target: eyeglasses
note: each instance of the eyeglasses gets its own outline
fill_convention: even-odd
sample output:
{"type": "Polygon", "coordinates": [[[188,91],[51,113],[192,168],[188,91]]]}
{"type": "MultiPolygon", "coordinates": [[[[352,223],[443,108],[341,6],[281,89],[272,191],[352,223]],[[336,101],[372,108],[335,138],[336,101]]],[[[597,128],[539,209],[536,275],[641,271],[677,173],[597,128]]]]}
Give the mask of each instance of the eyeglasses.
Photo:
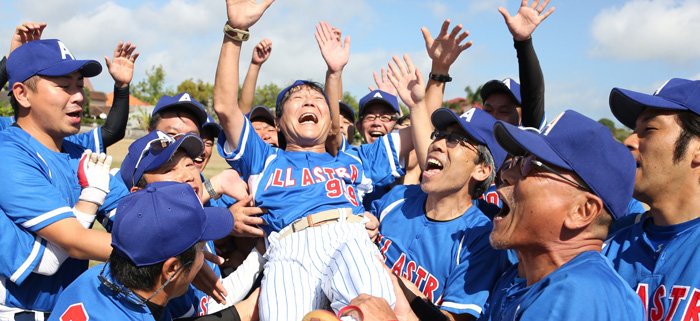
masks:
{"type": "Polygon", "coordinates": [[[591,189],[564,176],[560,173],[543,163],[537,160],[534,155],[529,155],[525,157],[521,156],[517,156],[513,157],[509,163],[508,162],[503,165],[504,171],[516,166],[520,167],[521,176],[526,177],[530,171],[533,165],[537,166],[544,169],[573,184],[579,188],[588,192],[593,193],[591,189]]]}
{"type": "Polygon", "coordinates": [[[366,114],[361,117],[364,121],[372,122],[379,118],[380,121],[385,123],[387,122],[394,121],[398,120],[396,115],[376,114],[366,114]]]}
{"type": "Polygon", "coordinates": [[[105,277],[104,273],[107,263],[105,263],[98,277],[99,281],[110,290],[117,293],[119,295],[121,295],[128,300],[133,303],[140,306],[146,306],[148,301],[160,292],[163,288],[169,284],[172,280],[184,267],[189,265],[194,262],[193,258],[179,267],[168,279],[163,285],[159,288],[149,297],[145,299],[132,291],[132,290],[123,285],[119,285],[114,283],[105,277]]]}
{"type": "Polygon", "coordinates": [[[142,151],[138,159],[133,171],[132,176],[132,187],[136,185],[135,178],[135,174],[141,161],[146,154],[150,151],[161,151],[168,147],[169,145],[173,143],[178,139],[184,136],[186,134],[178,134],[171,137],[160,137],[152,140],[147,143],[145,148],[142,151]]]}
{"type": "Polygon", "coordinates": [[[472,143],[465,137],[461,135],[454,133],[448,133],[438,130],[436,130],[431,133],[431,139],[434,142],[438,141],[442,139],[446,139],[446,143],[449,148],[453,148],[458,145],[477,150],[476,145],[472,143]]]}

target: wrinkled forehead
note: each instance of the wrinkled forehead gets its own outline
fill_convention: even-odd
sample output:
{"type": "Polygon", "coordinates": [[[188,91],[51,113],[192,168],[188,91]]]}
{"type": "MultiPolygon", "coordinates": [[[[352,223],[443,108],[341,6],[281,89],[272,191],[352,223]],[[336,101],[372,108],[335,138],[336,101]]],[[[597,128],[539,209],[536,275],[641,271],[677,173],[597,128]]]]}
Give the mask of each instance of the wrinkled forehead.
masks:
{"type": "Polygon", "coordinates": [[[313,87],[306,84],[302,84],[292,88],[289,91],[289,97],[296,97],[310,95],[314,97],[326,99],[323,93],[320,88],[313,87]]]}

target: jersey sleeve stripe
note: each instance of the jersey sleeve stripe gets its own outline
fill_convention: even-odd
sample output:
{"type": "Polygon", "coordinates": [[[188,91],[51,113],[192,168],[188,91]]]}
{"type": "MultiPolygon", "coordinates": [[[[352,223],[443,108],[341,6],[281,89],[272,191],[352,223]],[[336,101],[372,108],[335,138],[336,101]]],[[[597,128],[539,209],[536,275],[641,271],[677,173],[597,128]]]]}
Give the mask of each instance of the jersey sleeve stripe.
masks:
{"type": "Polygon", "coordinates": [[[244,117],[244,129],[243,136],[238,147],[239,148],[239,152],[233,159],[233,161],[236,161],[242,157],[245,151],[246,145],[248,138],[249,133],[252,126],[247,118],[244,117]]]}
{"type": "Polygon", "coordinates": [[[29,256],[11,276],[9,280],[15,283],[19,283],[17,281],[21,276],[25,274],[32,263],[37,257],[38,253],[41,248],[41,244],[42,238],[37,235],[34,242],[32,249],[29,256]]]}
{"type": "Polygon", "coordinates": [[[386,215],[387,214],[391,212],[395,207],[399,205],[406,200],[404,199],[400,199],[392,203],[383,210],[381,212],[379,216],[380,223],[383,220],[386,215]]]}
{"type": "Polygon", "coordinates": [[[397,178],[401,176],[396,170],[396,166],[394,160],[394,156],[392,152],[391,145],[388,136],[392,134],[392,138],[394,138],[398,137],[398,134],[391,133],[391,134],[383,136],[382,139],[387,152],[387,158],[389,162],[389,165],[391,169],[392,175],[397,178]]]}
{"type": "Polygon", "coordinates": [[[456,262],[457,267],[460,263],[461,251],[463,247],[463,242],[466,236],[467,235],[462,235],[462,237],[460,240],[460,241],[457,254],[456,261],[456,262]]]}
{"type": "Polygon", "coordinates": [[[100,141],[98,131],[99,127],[94,129],[92,129],[95,143],[95,148],[94,152],[98,153],[102,152],[100,145],[100,141]]]}
{"type": "Polygon", "coordinates": [[[474,311],[478,314],[482,314],[482,307],[474,304],[463,304],[452,302],[442,302],[441,307],[454,309],[459,310],[470,310],[474,311]]]}
{"type": "Polygon", "coordinates": [[[21,224],[25,228],[30,229],[34,226],[54,217],[61,214],[68,212],[72,213],[72,208],[65,206],[67,207],[61,207],[40,215],[25,222],[21,224]]]}

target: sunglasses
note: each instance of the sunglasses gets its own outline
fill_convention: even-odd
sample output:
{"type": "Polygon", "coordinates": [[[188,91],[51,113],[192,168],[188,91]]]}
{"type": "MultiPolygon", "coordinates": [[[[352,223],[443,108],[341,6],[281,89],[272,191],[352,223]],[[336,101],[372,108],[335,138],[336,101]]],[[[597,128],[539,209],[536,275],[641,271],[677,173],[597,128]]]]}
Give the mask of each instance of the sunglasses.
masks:
{"type": "Polygon", "coordinates": [[[527,176],[534,165],[538,167],[548,171],[569,182],[573,184],[579,188],[588,192],[593,193],[591,189],[566,177],[557,171],[545,164],[536,159],[535,155],[530,155],[526,156],[515,156],[508,162],[503,165],[503,171],[507,170],[514,167],[519,166],[520,168],[520,172],[523,177],[527,176]]]}
{"type": "Polygon", "coordinates": [[[157,294],[166,286],[171,282],[175,275],[177,275],[180,270],[194,262],[194,260],[189,260],[178,268],[168,279],[162,286],[149,297],[145,299],[135,293],[130,289],[123,285],[116,284],[108,279],[104,276],[104,272],[107,265],[106,262],[98,276],[99,282],[110,290],[117,293],[118,295],[122,295],[124,298],[133,303],[140,306],[146,306],[148,301],[154,297],[157,294]]]}
{"type": "Polygon", "coordinates": [[[436,130],[431,133],[431,139],[434,142],[444,139],[446,140],[446,144],[449,148],[453,148],[459,145],[472,149],[477,149],[475,144],[471,143],[467,138],[461,135],[454,133],[448,133],[438,130],[436,130]]]}
{"type": "Polygon", "coordinates": [[[178,134],[171,137],[160,137],[152,140],[148,142],[142,151],[137,161],[132,174],[132,186],[136,186],[135,177],[136,170],[137,170],[141,161],[146,154],[150,151],[162,151],[180,138],[186,134],[178,134]]]}

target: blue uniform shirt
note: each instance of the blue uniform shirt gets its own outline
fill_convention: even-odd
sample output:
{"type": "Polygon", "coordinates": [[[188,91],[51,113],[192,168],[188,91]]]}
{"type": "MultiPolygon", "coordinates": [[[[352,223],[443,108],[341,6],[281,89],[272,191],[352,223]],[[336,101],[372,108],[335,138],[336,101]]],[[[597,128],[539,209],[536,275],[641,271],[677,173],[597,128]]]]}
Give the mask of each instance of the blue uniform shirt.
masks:
{"type": "Polygon", "coordinates": [[[501,276],[492,289],[491,294],[485,307],[484,312],[479,319],[482,321],[499,321],[504,320],[504,308],[512,304],[511,302],[518,300],[523,293],[522,289],[526,287],[526,279],[518,277],[518,263],[510,266],[501,276]]]}
{"type": "MultiPolygon", "coordinates": [[[[74,279],[87,268],[87,261],[67,259],[56,274],[47,277],[31,273],[41,260],[47,241],[38,236],[35,232],[55,222],[73,216],[72,208],[78,200],[81,190],[77,175],[78,164],[84,148],[68,141],[63,142],[64,153],[58,153],[48,149],[19,127],[10,127],[0,133],[0,163],[4,165],[0,175],[0,222],[0,239],[5,247],[13,251],[0,251],[0,276],[5,279],[1,305],[41,311],[49,311],[53,308],[57,295],[74,279]]],[[[98,220],[107,216],[116,206],[120,198],[127,193],[125,187],[120,189],[118,184],[110,184],[111,191],[98,213],[98,220]]]]}
{"type": "MultiPolygon", "coordinates": [[[[64,140],[71,142],[86,149],[90,149],[94,152],[107,152],[102,142],[101,127],[97,127],[87,132],[73,135],[66,137],[64,140]]],[[[4,130],[9,127],[15,122],[15,118],[12,116],[8,117],[0,117],[0,131],[4,130]]]]}
{"type": "Polygon", "coordinates": [[[700,249],[697,245],[700,240],[700,218],[672,226],[654,226],[652,217],[648,217],[636,224],[620,230],[610,237],[603,249],[603,254],[611,260],[614,268],[628,284],[631,289],[635,290],[646,308],[649,320],[700,320],[700,273],[695,269],[700,263],[700,249]]]}
{"type": "Polygon", "coordinates": [[[307,215],[327,210],[341,208],[352,208],[354,214],[364,214],[361,193],[371,190],[372,186],[389,184],[404,173],[399,163],[399,137],[397,133],[386,135],[374,143],[364,145],[359,148],[340,152],[334,157],[327,153],[301,152],[288,152],[265,143],[254,131],[249,121],[245,119],[237,149],[232,151],[222,130],[218,142],[218,150],[231,166],[241,174],[242,179],[248,183],[251,193],[255,199],[255,206],[268,209],[268,214],[261,215],[268,225],[261,227],[268,233],[280,230],[294,221],[307,215]]]}
{"type": "MultiPolygon", "coordinates": [[[[50,321],[67,320],[111,320],[154,320],[154,317],[147,306],[143,305],[139,305],[129,300],[124,295],[113,291],[102,284],[98,278],[104,264],[101,264],[88,270],[75,280],[60,296],[53,311],[48,320],[50,321]]],[[[103,275],[113,283],[120,285],[111,278],[108,264],[103,275]]]]}
{"type": "Polygon", "coordinates": [[[503,320],[565,320],[569,321],[580,320],[592,320],[641,321],[645,320],[642,303],[634,292],[611,267],[609,262],[599,253],[595,251],[584,251],[533,285],[514,292],[515,300],[507,301],[508,305],[502,307],[503,320]]]}
{"type": "Polygon", "coordinates": [[[427,196],[418,185],[401,185],[395,187],[381,199],[373,202],[371,212],[381,220],[379,247],[385,258],[385,263],[395,272],[411,281],[434,303],[440,305],[441,309],[457,314],[469,313],[477,318],[482,311],[490,292],[499,276],[503,273],[507,265],[506,251],[492,249],[488,239],[492,229],[492,223],[477,207],[472,206],[461,216],[449,221],[434,221],[427,218],[423,209],[427,196]]]}

